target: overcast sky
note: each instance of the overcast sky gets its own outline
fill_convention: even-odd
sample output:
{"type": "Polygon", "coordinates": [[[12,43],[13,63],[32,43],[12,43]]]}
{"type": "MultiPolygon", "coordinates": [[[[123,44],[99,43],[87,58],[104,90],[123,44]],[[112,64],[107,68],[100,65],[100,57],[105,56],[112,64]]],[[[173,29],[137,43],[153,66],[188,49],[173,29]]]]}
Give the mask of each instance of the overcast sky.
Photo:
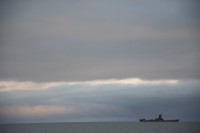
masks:
{"type": "Polygon", "coordinates": [[[169,118],[179,118],[185,121],[200,121],[200,110],[198,106],[200,103],[200,82],[199,84],[200,73],[199,69],[200,65],[200,30],[199,2],[195,0],[174,0],[172,1],[166,0],[60,0],[56,1],[52,0],[32,0],[28,1],[22,0],[5,0],[0,2],[0,15],[1,19],[0,26],[0,112],[0,123],[27,122],[81,121],[136,121],[141,117],[153,118],[162,113],[169,118]]]}

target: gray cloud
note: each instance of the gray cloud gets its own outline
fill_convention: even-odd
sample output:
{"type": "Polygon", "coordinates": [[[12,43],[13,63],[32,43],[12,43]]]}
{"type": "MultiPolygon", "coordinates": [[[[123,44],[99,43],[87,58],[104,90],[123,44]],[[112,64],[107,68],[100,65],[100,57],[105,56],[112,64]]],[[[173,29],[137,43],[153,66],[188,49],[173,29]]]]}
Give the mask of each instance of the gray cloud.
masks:
{"type": "Polygon", "coordinates": [[[1,122],[37,122],[60,121],[130,121],[136,121],[142,117],[151,118],[157,116],[157,114],[162,113],[167,118],[179,118],[183,121],[200,121],[199,112],[199,88],[199,81],[193,81],[189,82],[182,81],[178,84],[172,85],[167,85],[162,84],[158,85],[119,85],[115,84],[107,85],[92,86],[88,85],[76,85],[68,86],[68,85],[53,87],[46,90],[36,91],[20,91],[4,92],[0,92],[0,104],[1,110],[0,114],[1,122]],[[50,110],[52,106],[55,107],[52,114],[49,116],[42,116],[44,108],[48,114],[47,108],[50,110]],[[75,109],[71,113],[67,114],[66,112],[60,112],[59,107],[63,107],[75,109]],[[13,115],[12,112],[8,115],[4,115],[6,114],[2,110],[7,107],[7,112],[14,108],[17,115],[13,115]],[[22,108],[22,110],[18,110],[16,107],[22,108]],[[20,111],[24,111],[25,112],[21,115],[20,111]],[[36,111],[31,112],[29,110],[31,109],[36,111]],[[27,112],[29,112],[31,113],[27,116],[27,112]],[[40,110],[36,110],[37,109],[38,106],[40,110]],[[58,109],[55,110],[56,106],[58,109]],[[41,112],[40,116],[38,114],[41,112]]]}
{"type": "Polygon", "coordinates": [[[138,77],[152,79],[168,79],[166,78],[182,79],[199,78],[199,60],[198,62],[199,54],[199,48],[197,44],[193,45],[186,42],[179,43],[175,41],[169,43],[141,41],[120,42],[118,45],[117,43],[95,45],[91,44],[67,44],[69,45],[62,44],[46,46],[44,45],[37,46],[11,47],[4,56],[6,56],[3,62],[1,70],[2,79],[22,80],[45,81],[85,80],[109,78],[117,78],[138,77]]]}
{"type": "Polygon", "coordinates": [[[199,33],[199,28],[198,24],[199,20],[195,1],[174,2],[162,1],[153,1],[149,4],[144,1],[105,1],[97,2],[88,1],[84,2],[78,1],[61,1],[55,4],[53,1],[43,2],[30,2],[20,1],[16,3],[8,2],[2,2],[3,7],[1,9],[3,20],[1,24],[2,29],[1,34],[1,68],[0,70],[1,80],[16,80],[41,81],[65,81],[116,78],[138,77],[149,79],[164,79],[168,78],[185,79],[194,79],[199,78],[199,33]]]}

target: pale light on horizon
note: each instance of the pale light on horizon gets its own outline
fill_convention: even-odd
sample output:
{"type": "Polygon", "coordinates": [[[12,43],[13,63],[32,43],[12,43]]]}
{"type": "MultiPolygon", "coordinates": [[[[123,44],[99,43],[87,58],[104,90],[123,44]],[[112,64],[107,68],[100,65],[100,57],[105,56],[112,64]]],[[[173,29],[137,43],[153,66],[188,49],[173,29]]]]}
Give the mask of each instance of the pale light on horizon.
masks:
{"type": "Polygon", "coordinates": [[[82,81],[62,82],[45,82],[41,83],[37,82],[25,81],[19,82],[21,81],[0,81],[0,91],[24,91],[22,90],[29,91],[35,91],[44,90],[53,87],[67,85],[90,85],[95,86],[108,85],[112,85],[116,84],[121,85],[158,85],[167,84],[169,85],[178,84],[178,80],[171,79],[165,80],[145,80],[138,78],[130,78],[126,79],[118,79],[96,80],[86,81],[82,81]]]}

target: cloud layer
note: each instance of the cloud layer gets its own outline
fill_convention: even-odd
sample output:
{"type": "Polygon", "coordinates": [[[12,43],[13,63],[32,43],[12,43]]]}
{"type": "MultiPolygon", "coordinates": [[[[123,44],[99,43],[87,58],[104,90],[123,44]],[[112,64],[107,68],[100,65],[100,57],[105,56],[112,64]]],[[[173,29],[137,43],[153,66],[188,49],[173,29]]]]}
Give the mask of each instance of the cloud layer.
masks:
{"type": "Polygon", "coordinates": [[[68,81],[83,81],[99,79],[123,78],[138,77],[145,79],[195,79],[199,78],[199,59],[200,55],[199,38],[199,19],[197,1],[186,1],[182,2],[176,1],[171,2],[163,0],[162,1],[154,0],[150,2],[145,1],[123,1],[117,0],[89,1],[71,1],[71,0],[55,2],[51,0],[47,2],[37,1],[26,2],[24,1],[12,2],[2,2],[1,15],[3,19],[0,26],[2,27],[1,34],[1,57],[0,62],[1,64],[0,75],[1,80],[13,80],[43,82],[68,81]]]}
{"type": "Polygon", "coordinates": [[[200,35],[199,29],[200,25],[198,0],[175,0],[171,1],[165,0],[100,0],[70,0],[26,1],[22,0],[12,1],[0,1],[0,15],[1,19],[0,26],[0,107],[0,123],[29,122],[77,121],[137,121],[140,117],[150,118],[155,117],[161,113],[168,118],[179,118],[184,121],[200,121],[199,108],[199,100],[200,94],[199,90],[200,64],[199,60],[200,56],[200,35]]]}
{"type": "MultiPolygon", "coordinates": [[[[176,81],[172,80],[160,81],[147,81],[135,78],[135,83],[130,84],[130,79],[124,79],[122,80],[107,80],[114,82],[107,84],[107,81],[98,81],[76,82],[61,84],[58,83],[51,87],[51,83],[42,83],[46,85],[50,84],[46,89],[41,84],[32,86],[34,88],[18,89],[18,85],[23,83],[16,83],[16,89],[10,89],[9,91],[5,89],[1,89],[0,94],[0,123],[27,122],[59,122],[66,121],[70,122],[75,121],[138,121],[139,118],[144,117],[149,118],[156,117],[160,112],[167,118],[179,118],[183,121],[200,121],[199,112],[199,81],[176,81]]],[[[24,82],[25,87],[26,82],[24,82]]],[[[131,81],[134,81],[132,78],[131,81]]]]}

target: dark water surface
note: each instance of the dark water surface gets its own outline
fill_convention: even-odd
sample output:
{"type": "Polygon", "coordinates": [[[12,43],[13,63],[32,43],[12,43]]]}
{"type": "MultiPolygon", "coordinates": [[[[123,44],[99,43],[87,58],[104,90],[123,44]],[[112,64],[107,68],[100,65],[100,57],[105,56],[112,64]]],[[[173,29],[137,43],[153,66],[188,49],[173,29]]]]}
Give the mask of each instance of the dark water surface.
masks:
{"type": "Polygon", "coordinates": [[[76,123],[44,123],[24,124],[1,124],[0,127],[0,133],[200,133],[200,123],[183,122],[173,123],[164,123],[166,122],[158,123],[149,123],[129,122],[78,122],[76,123]]]}

